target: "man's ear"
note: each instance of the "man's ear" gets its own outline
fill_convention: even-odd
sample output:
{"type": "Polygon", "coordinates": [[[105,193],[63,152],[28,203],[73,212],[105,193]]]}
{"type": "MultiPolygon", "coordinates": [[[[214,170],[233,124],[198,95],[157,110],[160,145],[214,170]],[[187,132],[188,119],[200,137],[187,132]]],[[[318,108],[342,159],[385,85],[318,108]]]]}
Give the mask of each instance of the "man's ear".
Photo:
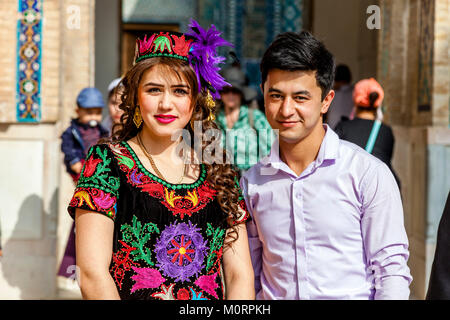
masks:
{"type": "Polygon", "coordinates": [[[264,96],[264,90],[263,83],[261,83],[260,86],[261,91],[264,96]]]}
{"type": "Polygon", "coordinates": [[[335,96],[335,92],[334,90],[330,90],[329,92],[322,102],[321,114],[323,114],[327,113],[332,101],[333,100],[335,96]]]}

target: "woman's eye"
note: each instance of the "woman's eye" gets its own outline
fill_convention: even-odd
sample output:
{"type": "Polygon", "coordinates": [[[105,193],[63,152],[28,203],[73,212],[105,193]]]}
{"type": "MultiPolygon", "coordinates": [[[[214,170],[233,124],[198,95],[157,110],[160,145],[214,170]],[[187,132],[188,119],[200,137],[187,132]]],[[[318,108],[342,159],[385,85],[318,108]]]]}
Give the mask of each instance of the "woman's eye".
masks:
{"type": "Polygon", "coordinates": [[[178,88],[176,90],[175,88],[175,93],[180,95],[184,95],[188,94],[188,91],[184,89],[178,88]]]}
{"type": "Polygon", "coordinates": [[[151,88],[147,90],[149,91],[147,92],[152,93],[157,93],[162,91],[158,88],[151,88]]]}

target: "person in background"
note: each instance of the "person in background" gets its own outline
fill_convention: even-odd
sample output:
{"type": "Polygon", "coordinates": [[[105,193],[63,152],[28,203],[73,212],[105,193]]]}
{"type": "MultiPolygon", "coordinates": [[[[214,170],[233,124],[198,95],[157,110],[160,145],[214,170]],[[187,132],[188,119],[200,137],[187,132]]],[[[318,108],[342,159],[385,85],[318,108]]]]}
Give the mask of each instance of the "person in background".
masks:
{"type": "Polygon", "coordinates": [[[450,192],[449,192],[442,216],[438,227],[437,240],[435,254],[430,277],[428,289],[426,297],[427,300],[450,300],[450,192]]]}
{"type": "Polygon", "coordinates": [[[245,75],[238,67],[234,66],[225,70],[223,74],[225,79],[230,85],[225,87],[220,91],[221,99],[221,107],[219,108],[216,121],[218,126],[222,131],[222,144],[229,152],[234,164],[241,174],[248,169],[269,152],[273,137],[272,130],[263,113],[256,106],[250,107],[246,103],[255,99],[256,95],[251,88],[245,86],[245,75]]]}
{"type": "Polygon", "coordinates": [[[121,82],[121,78],[116,78],[109,84],[108,89],[108,107],[109,115],[101,122],[102,126],[108,130],[111,134],[113,126],[120,123],[122,114],[123,115],[124,111],[119,108],[121,102],[120,97],[123,90],[123,85],[119,82],[121,82]]]}
{"type": "MultiPolygon", "coordinates": [[[[79,94],[76,101],[77,105],[76,112],[78,116],[76,119],[72,119],[71,124],[64,132],[61,137],[62,140],[61,149],[64,155],[64,161],[67,171],[71,176],[75,184],[78,181],[84,164],[87,152],[91,146],[96,144],[100,138],[108,136],[108,131],[100,123],[102,116],[102,110],[104,103],[101,92],[95,88],[84,88],[79,94]]],[[[72,224],[64,255],[57,275],[69,278],[73,275],[72,268],[76,263],[75,240],[75,223],[72,224]]]]}
{"type": "Polygon", "coordinates": [[[324,121],[334,130],[336,126],[342,118],[350,118],[353,110],[353,104],[352,97],[353,87],[351,83],[352,79],[351,71],[347,65],[341,64],[336,67],[336,73],[333,88],[335,92],[335,96],[325,117],[324,121]]]}
{"type": "Polygon", "coordinates": [[[102,119],[102,108],[105,106],[101,92],[97,89],[92,87],[82,89],[76,99],[77,107],[76,112],[78,116],[76,119],[72,119],[70,126],[64,131],[61,137],[62,140],[61,149],[64,155],[64,162],[67,171],[71,176],[75,182],[78,180],[87,152],[91,146],[97,143],[99,139],[108,136],[108,131],[100,123],[102,119]]]}
{"type": "Polygon", "coordinates": [[[400,189],[401,186],[400,181],[391,164],[395,139],[391,127],[382,123],[381,105],[384,97],[384,91],[380,84],[373,78],[362,80],[355,84],[353,95],[353,103],[355,107],[355,116],[353,120],[344,119],[338,123],[334,131],[339,135],[340,139],[346,140],[356,144],[382,161],[387,165],[393,174],[400,189]]]}
{"type": "Polygon", "coordinates": [[[250,249],[255,276],[256,299],[322,300],[349,299],[373,300],[386,299],[408,299],[412,278],[407,263],[409,255],[407,235],[404,226],[401,197],[394,178],[386,165],[354,144],[340,139],[330,127],[322,122],[334,95],[332,88],[335,67],[333,55],[309,31],[298,33],[288,32],[279,35],[269,47],[261,60],[262,87],[267,119],[274,130],[278,130],[278,138],[273,145],[269,154],[244,174],[240,183],[251,218],[247,223],[250,249]]]}

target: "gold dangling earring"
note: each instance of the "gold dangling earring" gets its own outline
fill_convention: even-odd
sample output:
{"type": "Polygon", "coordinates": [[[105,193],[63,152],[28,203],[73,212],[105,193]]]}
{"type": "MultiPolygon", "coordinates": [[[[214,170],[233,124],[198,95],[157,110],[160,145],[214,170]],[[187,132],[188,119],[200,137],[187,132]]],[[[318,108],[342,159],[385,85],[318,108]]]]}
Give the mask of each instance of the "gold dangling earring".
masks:
{"type": "Polygon", "coordinates": [[[139,106],[136,106],[133,118],[133,121],[136,127],[137,128],[139,129],[143,121],[142,116],[140,112],[139,106]]]}
{"type": "Polygon", "coordinates": [[[208,121],[215,121],[214,106],[215,108],[215,101],[212,96],[209,90],[207,90],[206,104],[209,110],[208,121]]]}

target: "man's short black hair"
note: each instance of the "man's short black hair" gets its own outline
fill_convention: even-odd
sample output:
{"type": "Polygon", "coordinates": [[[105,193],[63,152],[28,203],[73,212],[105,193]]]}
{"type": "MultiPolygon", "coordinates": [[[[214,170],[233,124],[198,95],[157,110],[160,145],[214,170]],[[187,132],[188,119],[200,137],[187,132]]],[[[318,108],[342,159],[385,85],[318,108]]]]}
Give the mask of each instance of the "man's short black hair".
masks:
{"type": "Polygon", "coordinates": [[[306,31],[302,31],[301,33],[287,32],[278,35],[266,51],[262,59],[260,66],[263,86],[271,69],[278,69],[290,71],[296,71],[300,70],[307,71],[316,71],[316,78],[318,85],[322,90],[322,101],[331,89],[334,81],[335,73],[335,63],[333,55],[327,50],[323,43],[318,40],[310,33],[306,31]]]}

